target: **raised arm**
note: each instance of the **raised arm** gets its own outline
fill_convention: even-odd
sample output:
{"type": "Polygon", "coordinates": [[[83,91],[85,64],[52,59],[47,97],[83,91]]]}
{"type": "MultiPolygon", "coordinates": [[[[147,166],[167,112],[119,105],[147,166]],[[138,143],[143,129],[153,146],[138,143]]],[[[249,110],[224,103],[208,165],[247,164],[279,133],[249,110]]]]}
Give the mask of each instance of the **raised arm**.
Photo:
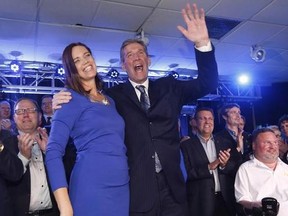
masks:
{"type": "Polygon", "coordinates": [[[193,42],[197,48],[200,47],[208,45],[209,41],[210,41],[206,24],[205,17],[205,13],[203,8],[199,9],[198,8],[196,4],[192,4],[192,9],[189,3],[188,5],[187,3],[186,8],[182,9],[182,16],[187,26],[186,30],[183,26],[177,26],[177,27],[182,34],[189,40],[193,42]]]}

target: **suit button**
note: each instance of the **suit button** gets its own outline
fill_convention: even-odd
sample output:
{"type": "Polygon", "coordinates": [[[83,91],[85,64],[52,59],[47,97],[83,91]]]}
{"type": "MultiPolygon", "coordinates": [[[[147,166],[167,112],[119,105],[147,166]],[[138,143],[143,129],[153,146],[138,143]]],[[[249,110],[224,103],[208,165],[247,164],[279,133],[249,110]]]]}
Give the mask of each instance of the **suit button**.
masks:
{"type": "Polygon", "coordinates": [[[155,159],[155,155],[153,155],[152,158],[155,159]]]}

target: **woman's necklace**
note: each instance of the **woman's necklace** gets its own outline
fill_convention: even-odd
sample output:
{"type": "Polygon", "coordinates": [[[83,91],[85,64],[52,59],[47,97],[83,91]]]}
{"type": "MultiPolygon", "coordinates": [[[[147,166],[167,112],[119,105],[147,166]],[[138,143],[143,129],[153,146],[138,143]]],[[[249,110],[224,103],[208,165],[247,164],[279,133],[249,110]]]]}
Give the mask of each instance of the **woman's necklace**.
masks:
{"type": "Polygon", "coordinates": [[[92,95],[89,95],[90,101],[95,102],[101,103],[105,105],[109,105],[109,101],[108,100],[105,96],[105,95],[102,94],[101,91],[97,91],[98,94],[96,96],[92,95]]]}

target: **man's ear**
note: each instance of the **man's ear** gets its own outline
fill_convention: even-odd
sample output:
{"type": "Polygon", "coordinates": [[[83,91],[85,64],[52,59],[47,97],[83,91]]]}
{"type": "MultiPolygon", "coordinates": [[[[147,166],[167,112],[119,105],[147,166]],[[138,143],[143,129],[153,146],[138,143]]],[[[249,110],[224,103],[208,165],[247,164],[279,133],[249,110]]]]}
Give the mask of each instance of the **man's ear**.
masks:
{"type": "Polygon", "coordinates": [[[222,118],[226,121],[227,121],[227,116],[223,115],[222,114],[222,118]]]}
{"type": "Polygon", "coordinates": [[[121,67],[123,71],[126,71],[126,68],[124,63],[122,61],[121,67]]]}
{"type": "Polygon", "coordinates": [[[252,150],[255,151],[255,145],[256,145],[254,141],[252,144],[252,150]]]}
{"type": "Polygon", "coordinates": [[[39,125],[38,126],[42,125],[42,113],[40,111],[38,115],[38,119],[39,125]]]}

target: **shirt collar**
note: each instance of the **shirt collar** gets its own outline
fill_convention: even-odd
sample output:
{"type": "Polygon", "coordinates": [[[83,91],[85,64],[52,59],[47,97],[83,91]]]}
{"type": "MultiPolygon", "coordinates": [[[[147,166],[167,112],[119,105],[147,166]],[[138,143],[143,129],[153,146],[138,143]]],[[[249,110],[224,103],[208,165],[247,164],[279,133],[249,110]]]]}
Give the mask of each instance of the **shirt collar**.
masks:
{"type": "Polygon", "coordinates": [[[145,86],[146,92],[148,92],[149,83],[149,79],[145,79],[147,80],[143,83],[141,84],[136,83],[129,79],[130,82],[134,88],[134,90],[136,86],[141,85],[145,86]]]}
{"type": "Polygon", "coordinates": [[[206,143],[211,140],[212,141],[214,141],[213,135],[212,133],[208,140],[207,140],[203,137],[197,132],[196,136],[199,138],[201,143],[206,143]]]}
{"type": "MultiPolygon", "coordinates": [[[[252,160],[254,161],[254,163],[261,167],[265,167],[264,168],[274,171],[262,162],[259,160],[254,156],[252,160]]],[[[278,156],[277,160],[277,164],[275,168],[275,171],[279,165],[280,166],[282,161],[281,160],[278,156]]]]}
{"type": "Polygon", "coordinates": [[[236,132],[232,130],[230,130],[226,125],[226,129],[233,138],[236,139],[237,137],[236,132]]]}

